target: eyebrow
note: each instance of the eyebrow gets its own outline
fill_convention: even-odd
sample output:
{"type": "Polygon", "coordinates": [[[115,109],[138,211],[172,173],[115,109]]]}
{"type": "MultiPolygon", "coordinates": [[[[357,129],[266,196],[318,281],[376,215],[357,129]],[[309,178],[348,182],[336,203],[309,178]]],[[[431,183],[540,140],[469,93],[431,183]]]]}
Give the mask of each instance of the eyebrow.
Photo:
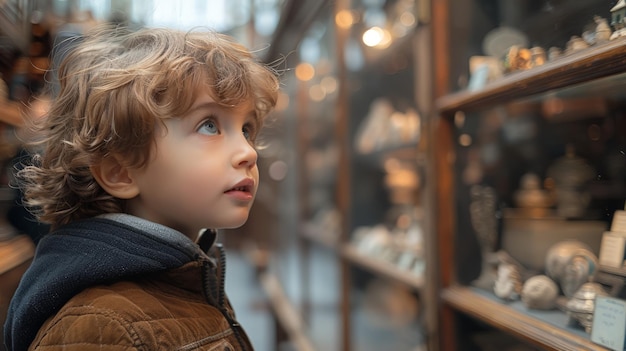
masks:
{"type": "MultiPolygon", "coordinates": [[[[198,105],[193,105],[189,110],[189,112],[193,112],[198,110],[212,108],[227,109],[225,110],[232,109],[236,109],[236,107],[231,107],[222,105],[214,101],[203,101],[203,102],[196,104],[198,105]]],[[[246,112],[250,114],[256,114],[256,109],[253,107],[246,111],[246,112]]]]}
{"type": "Polygon", "coordinates": [[[197,111],[199,110],[213,108],[223,108],[223,106],[222,106],[217,103],[213,101],[204,101],[196,105],[194,105],[189,109],[188,113],[192,113],[197,111]]]}

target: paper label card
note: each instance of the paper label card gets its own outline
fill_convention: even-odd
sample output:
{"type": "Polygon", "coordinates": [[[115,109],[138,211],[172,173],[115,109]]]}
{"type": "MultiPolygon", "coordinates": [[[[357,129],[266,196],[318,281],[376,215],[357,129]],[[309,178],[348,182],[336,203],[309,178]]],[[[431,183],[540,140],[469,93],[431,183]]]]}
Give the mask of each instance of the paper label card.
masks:
{"type": "Polygon", "coordinates": [[[591,335],[591,340],[596,343],[616,351],[621,351],[625,350],[626,318],[626,301],[610,297],[598,296],[595,300],[595,305],[591,335]]]}
{"type": "Polygon", "coordinates": [[[626,243],[626,237],[612,232],[604,232],[602,237],[599,258],[599,263],[606,266],[618,268],[623,268],[626,243]]]}
{"type": "Polygon", "coordinates": [[[619,211],[615,211],[611,227],[611,231],[617,232],[626,233],[626,211],[622,210],[617,210],[619,211]]]}

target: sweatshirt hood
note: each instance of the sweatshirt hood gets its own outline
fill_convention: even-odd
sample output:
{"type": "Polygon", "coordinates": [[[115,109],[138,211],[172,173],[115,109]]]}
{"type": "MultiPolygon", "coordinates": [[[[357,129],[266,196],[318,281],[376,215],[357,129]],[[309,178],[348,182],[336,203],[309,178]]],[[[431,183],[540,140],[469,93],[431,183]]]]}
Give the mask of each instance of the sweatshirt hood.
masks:
{"type": "Polygon", "coordinates": [[[151,273],[179,267],[193,260],[202,253],[198,245],[181,233],[164,226],[125,214],[109,214],[68,224],[45,236],[38,244],[33,262],[22,278],[10,304],[4,329],[5,342],[9,349],[15,351],[27,350],[43,323],[54,314],[72,297],[88,287],[130,278],[137,275],[151,273]]]}

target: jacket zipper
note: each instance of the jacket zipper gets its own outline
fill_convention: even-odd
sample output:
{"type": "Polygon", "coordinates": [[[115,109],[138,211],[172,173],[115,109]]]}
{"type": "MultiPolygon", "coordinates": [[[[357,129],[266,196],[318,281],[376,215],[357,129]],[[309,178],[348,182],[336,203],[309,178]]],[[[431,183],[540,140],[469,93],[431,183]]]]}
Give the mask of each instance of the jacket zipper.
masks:
{"type": "Polygon", "coordinates": [[[203,261],[203,282],[205,298],[212,304],[216,304],[217,309],[220,311],[231,327],[237,340],[244,351],[253,350],[248,337],[242,327],[228,312],[225,307],[225,287],[226,259],[225,250],[221,244],[216,244],[219,254],[219,265],[220,272],[215,272],[218,280],[217,284],[211,284],[211,276],[214,272],[213,266],[210,261],[206,260],[203,261]],[[217,301],[213,298],[217,296],[217,301]]]}
{"type": "Polygon", "coordinates": [[[220,273],[219,282],[219,301],[218,299],[219,306],[225,306],[225,288],[226,266],[226,256],[225,251],[222,244],[215,244],[219,252],[220,273]]]}

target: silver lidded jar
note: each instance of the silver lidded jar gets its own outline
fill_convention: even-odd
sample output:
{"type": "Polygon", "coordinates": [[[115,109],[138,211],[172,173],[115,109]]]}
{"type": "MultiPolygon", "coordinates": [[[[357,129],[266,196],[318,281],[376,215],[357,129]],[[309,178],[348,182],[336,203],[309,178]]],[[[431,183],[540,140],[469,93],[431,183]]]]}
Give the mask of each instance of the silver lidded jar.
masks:
{"type": "Polygon", "coordinates": [[[608,296],[608,295],[601,284],[593,282],[587,282],[581,286],[570,300],[566,304],[567,313],[570,319],[569,320],[570,324],[574,325],[577,323],[583,327],[587,333],[590,333],[592,325],[595,305],[595,298],[598,296],[608,296]]]}

